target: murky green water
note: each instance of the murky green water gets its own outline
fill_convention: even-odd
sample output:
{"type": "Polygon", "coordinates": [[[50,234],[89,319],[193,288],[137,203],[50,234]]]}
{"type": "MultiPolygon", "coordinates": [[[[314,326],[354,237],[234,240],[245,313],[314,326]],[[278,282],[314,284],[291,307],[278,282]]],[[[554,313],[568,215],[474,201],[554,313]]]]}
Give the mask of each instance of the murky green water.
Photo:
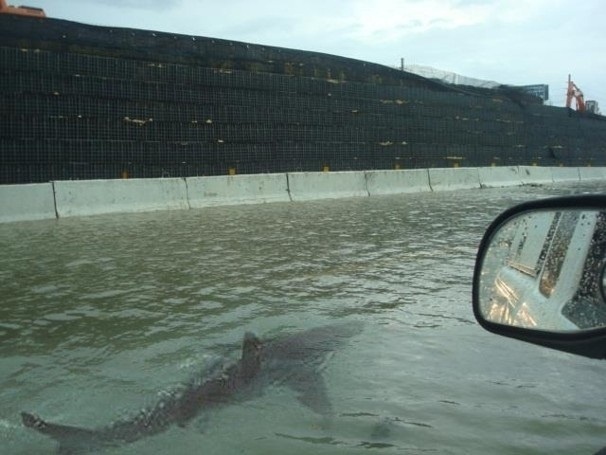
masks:
{"type": "Polygon", "coordinates": [[[484,229],[501,210],[520,201],[551,195],[606,190],[606,186],[527,187],[443,193],[108,216],[0,225],[0,285],[3,297],[0,312],[0,430],[3,454],[51,453],[55,442],[20,425],[19,411],[32,411],[53,422],[94,427],[134,414],[221,356],[236,356],[242,336],[247,329],[264,337],[345,320],[364,321],[364,330],[328,360],[324,375],[336,416],[328,423],[298,402],[293,391],[270,384],[262,397],[220,409],[182,429],[178,427],[106,453],[302,454],[397,453],[591,454],[606,444],[604,376],[606,364],[490,335],[477,325],[471,312],[470,287],[476,249],[484,229]]]}

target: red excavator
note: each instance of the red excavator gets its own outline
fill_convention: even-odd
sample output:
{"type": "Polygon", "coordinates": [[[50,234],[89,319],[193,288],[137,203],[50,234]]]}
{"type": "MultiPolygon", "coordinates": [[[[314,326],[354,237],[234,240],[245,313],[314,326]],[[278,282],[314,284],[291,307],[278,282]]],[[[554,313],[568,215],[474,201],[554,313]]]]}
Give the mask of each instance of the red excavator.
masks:
{"type": "Polygon", "coordinates": [[[571,79],[571,75],[569,73],[568,80],[568,84],[566,102],[566,107],[570,109],[573,97],[576,101],[576,110],[579,112],[586,112],[586,104],[584,98],[583,92],[577,87],[571,79]]]}
{"type": "Polygon", "coordinates": [[[43,9],[34,7],[22,6],[14,7],[16,6],[9,6],[5,0],[0,0],[0,14],[11,14],[15,15],[36,17],[45,19],[46,15],[43,9]]]}

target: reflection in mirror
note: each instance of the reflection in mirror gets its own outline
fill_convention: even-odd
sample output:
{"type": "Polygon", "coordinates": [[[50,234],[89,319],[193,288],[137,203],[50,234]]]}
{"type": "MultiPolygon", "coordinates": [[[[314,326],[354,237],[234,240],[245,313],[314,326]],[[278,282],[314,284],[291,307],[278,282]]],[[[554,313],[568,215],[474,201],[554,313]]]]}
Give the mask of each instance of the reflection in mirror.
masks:
{"type": "Polygon", "coordinates": [[[484,253],[479,284],[479,305],[483,317],[489,321],[502,324],[548,331],[569,332],[592,329],[606,326],[605,274],[606,266],[606,211],[567,209],[528,211],[514,216],[498,227],[484,253]]]}

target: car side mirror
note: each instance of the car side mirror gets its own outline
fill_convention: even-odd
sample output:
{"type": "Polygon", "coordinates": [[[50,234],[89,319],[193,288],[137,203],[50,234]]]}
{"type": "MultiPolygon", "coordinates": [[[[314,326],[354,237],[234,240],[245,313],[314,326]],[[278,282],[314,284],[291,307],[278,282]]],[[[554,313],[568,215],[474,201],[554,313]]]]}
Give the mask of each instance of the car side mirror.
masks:
{"type": "Polygon", "coordinates": [[[606,358],[606,195],[584,195],[534,201],[518,205],[501,214],[489,227],[482,240],[476,260],[473,283],[473,309],[477,320],[486,329],[495,333],[552,348],[594,358],[606,358]]]}

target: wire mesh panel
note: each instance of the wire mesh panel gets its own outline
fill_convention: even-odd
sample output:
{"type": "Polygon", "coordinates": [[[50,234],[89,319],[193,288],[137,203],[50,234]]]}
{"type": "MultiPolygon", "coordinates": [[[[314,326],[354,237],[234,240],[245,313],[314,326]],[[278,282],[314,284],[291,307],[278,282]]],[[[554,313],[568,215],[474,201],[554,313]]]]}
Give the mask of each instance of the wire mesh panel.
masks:
{"type": "MultiPolygon", "coordinates": [[[[606,123],[603,117],[583,117],[564,109],[524,103],[507,92],[456,89],[413,78],[398,80],[369,75],[370,64],[346,62],[348,66],[321,67],[308,53],[209,40],[193,42],[193,46],[213,57],[216,66],[188,59],[152,59],[149,52],[141,57],[100,55],[69,49],[61,50],[0,46],[0,183],[20,183],[67,179],[186,176],[226,174],[233,167],[238,173],[318,171],[327,166],[332,170],[349,170],[531,164],[562,165],[606,164],[606,123]],[[297,55],[308,64],[297,64],[297,55]]],[[[142,45],[167,39],[138,32],[133,39],[142,45]]]]}

